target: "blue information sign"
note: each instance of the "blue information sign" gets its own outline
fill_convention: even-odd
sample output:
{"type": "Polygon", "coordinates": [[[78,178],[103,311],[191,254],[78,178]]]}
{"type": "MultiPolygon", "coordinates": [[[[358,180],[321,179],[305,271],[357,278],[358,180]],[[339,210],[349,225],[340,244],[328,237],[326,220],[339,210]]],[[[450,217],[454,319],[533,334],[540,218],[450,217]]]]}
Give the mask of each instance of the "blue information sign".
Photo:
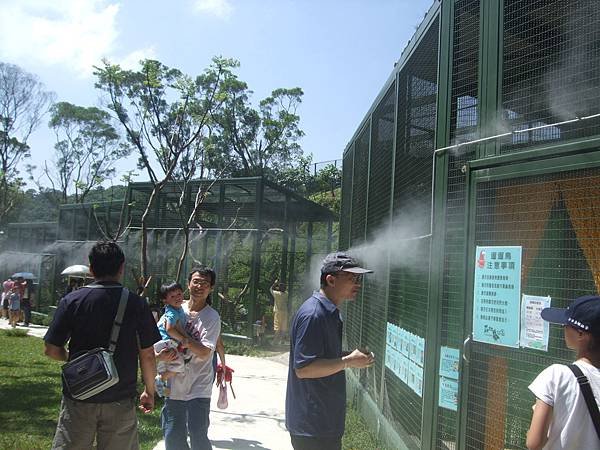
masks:
{"type": "Polygon", "coordinates": [[[518,246],[503,247],[499,246],[477,246],[476,251],[474,286],[473,324],[473,340],[493,344],[519,348],[521,260],[522,247],[518,246]]]}

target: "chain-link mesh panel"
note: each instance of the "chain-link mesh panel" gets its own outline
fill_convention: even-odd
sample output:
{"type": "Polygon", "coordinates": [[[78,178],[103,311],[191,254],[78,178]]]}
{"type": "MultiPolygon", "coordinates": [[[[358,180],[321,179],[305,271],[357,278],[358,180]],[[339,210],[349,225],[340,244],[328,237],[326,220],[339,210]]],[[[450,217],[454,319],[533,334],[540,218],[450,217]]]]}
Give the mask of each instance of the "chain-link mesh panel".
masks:
{"type": "Polygon", "coordinates": [[[339,249],[347,249],[350,243],[350,219],[352,212],[352,184],[353,168],[354,148],[353,144],[344,155],[343,161],[342,184],[342,198],[341,209],[345,213],[340,215],[339,234],[339,249]]]}
{"type": "Polygon", "coordinates": [[[32,252],[39,251],[57,239],[58,226],[58,222],[31,222],[27,223],[9,223],[6,227],[7,238],[4,244],[4,249],[25,252],[32,252]]]}
{"type": "MultiPolygon", "coordinates": [[[[355,143],[354,153],[352,194],[351,237],[350,247],[362,244],[365,239],[365,231],[366,221],[365,212],[367,204],[367,192],[370,137],[370,124],[367,124],[359,135],[355,143]]],[[[364,288],[354,301],[348,303],[345,309],[346,317],[352,319],[345,322],[345,334],[348,347],[353,349],[359,347],[362,339],[361,330],[361,324],[363,319],[362,310],[364,288]]]]}
{"type": "MultiPolygon", "coordinates": [[[[464,305],[464,285],[465,269],[464,265],[465,235],[466,177],[463,167],[465,163],[473,158],[475,154],[473,146],[459,148],[460,152],[448,152],[448,165],[444,249],[444,266],[441,301],[441,346],[459,350],[462,344],[464,305]]],[[[469,141],[474,138],[478,124],[478,83],[480,19],[480,0],[456,0],[454,6],[454,22],[452,56],[452,79],[450,135],[453,143],[469,141]]],[[[457,412],[450,409],[439,407],[436,448],[441,450],[456,449],[457,429],[457,412]]],[[[457,383],[457,380],[449,380],[448,383],[457,383]]]]}
{"type": "MultiPolygon", "coordinates": [[[[411,57],[400,71],[398,90],[398,122],[396,140],[396,158],[393,195],[394,215],[392,226],[398,247],[392,249],[390,272],[388,322],[424,342],[427,326],[429,267],[430,221],[432,166],[435,133],[437,86],[437,66],[439,23],[435,20],[411,57]]],[[[385,370],[385,388],[387,395],[385,412],[392,422],[398,424],[412,440],[408,445],[421,447],[422,397],[422,386],[416,387],[409,380],[411,373],[420,373],[420,384],[423,380],[424,366],[423,361],[415,361],[414,356],[397,352],[404,365],[410,364],[414,367],[408,373],[394,370],[388,365],[385,370]]]]}
{"type": "MultiPolygon", "coordinates": [[[[569,300],[581,295],[598,292],[600,285],[600,254],[598,243],[600,224],[597,219],[600,209],[600,169],[589,169],[507,180],[478,183],[476,187],[475,232],[475,245],[522,246],[521,291],[530,295],[551,296],[552,306],[565,307],[569,300]]],[[[508,348],[473,342],[470,354],[470,368],[468,384],[468,409],[466,447],[470,449],[495,448],[525,448],[525,439],[531,416],[531,406],[536,400],[527,387],[543,368],[554,363],[565,363],[574,357],[565,345],[560,327],[551,326],[548,352],[521,348],[508,348]]]]}
{"type": "MultiPolygon", "coordinates": [[[[372,243],[376,238],[388,230],[391,194],[395,111],[396,101],[396,86],[393,82],[372,115],[370,165],[369,163],[369,180],[367,216],[367,228],[368,244],[372,243]]],[[[366,276],[364,280],[363,308],[362,317],[369,319],[362,321],[362,338],[359,346],[369,349],[379,355],[383,355],[385,346],[386,314],[386,287],[385,283],[388,269],[385,261],[387,257],[387,248],[371,248],[371,252],[376,252],[380,255],[375,274],[366,276]]],[[[373,399],[378,400],[380,393],[380,375],[384,362],[383,358],[377,358],[374,367],[361,374],[361,382],[373,399]]],[[[358,317],[349,316],[349,320],[356,321],[358,317]]]]}
{"type": "MultiPolygon", "coordinates": [[[[506,130],[524,130],[574,119],[600,114],[600,11],[597,0],[566,1],[562,0],[504,0],[504,44],[502,86],[502,100],[503,122],[496,127],[498,132],[506,130]]],[[[541,128],[513,135],[504,139],[501,144],[501,152],[505,153],[542,143],[595,135],[600,132],[600,117],[541,128]]]]}

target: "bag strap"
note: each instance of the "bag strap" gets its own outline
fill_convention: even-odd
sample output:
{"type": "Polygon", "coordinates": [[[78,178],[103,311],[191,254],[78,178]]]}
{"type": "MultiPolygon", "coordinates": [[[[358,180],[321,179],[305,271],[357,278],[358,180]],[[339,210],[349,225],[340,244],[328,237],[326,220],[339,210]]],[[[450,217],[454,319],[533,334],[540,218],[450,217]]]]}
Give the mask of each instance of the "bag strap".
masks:
{"type": "Polygon", "coordinates": [[[588,379],[576,364],[569,364],[568,366],[575,376],[580,387],[593,423],[595,429],[599,439],[600,439],[600,411],[597,403],[595,399],[588,379]]]}
{"type": "Polygon", "coordinates": [[[105,284],[107,285],[99,284],[89,284],[81,287],[92,289],[107,289],[122,288],[122,284],[105,284]]]}
{"type": "Polygon", "coordinates": [[[108,351],[113,354],[115,351],[122,321],[124,314],[129,294],[128,288],[123,287],[117,312],[114,321],[111,333],[108,351]]]}

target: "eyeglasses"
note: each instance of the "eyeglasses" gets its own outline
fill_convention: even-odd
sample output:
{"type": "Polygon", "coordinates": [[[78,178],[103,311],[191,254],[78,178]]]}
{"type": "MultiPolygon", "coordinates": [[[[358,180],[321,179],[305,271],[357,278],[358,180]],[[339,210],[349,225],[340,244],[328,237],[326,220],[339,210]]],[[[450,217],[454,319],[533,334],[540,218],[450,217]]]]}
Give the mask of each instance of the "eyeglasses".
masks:
{"type": "Polygon", "coordinates": [[[211,285],[212,284],[208,281],[195,279],[191,281],[193,285],[203,287],[207,287],[211,285]]]}
{"type": "Polygon", "coordinates": [[[351,282],[355,284],[359,284],[362,282],[363,276],[362,274],[350,274],[347,272],[342,272],[348,280],[353,281],[351,282]]]}

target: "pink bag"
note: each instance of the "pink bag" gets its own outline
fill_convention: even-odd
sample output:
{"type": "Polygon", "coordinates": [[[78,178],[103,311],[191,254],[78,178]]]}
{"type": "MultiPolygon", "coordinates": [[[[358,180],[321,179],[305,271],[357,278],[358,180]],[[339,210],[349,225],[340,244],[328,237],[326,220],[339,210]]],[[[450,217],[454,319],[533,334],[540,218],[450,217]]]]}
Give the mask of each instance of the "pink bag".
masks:
{"type": "Polygon", "coordinates": [[[227,391],[227,387],[225,383],[222,383],[219,387],[219,394],[217,403],[217,407],[220,409],[226,409],[228,406],[227,391]]]}

